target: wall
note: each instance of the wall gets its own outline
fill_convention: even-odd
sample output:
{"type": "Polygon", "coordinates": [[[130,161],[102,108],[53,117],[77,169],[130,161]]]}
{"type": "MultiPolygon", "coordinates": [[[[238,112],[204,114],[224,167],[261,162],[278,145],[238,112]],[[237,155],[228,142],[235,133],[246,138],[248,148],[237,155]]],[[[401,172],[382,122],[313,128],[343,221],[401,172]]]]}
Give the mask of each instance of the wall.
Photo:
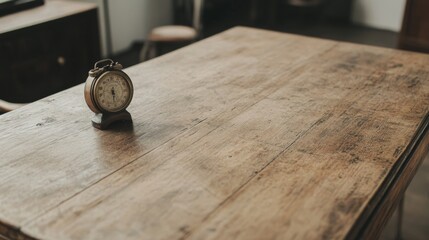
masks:
{"type": "MultiPolygon", "coordinates": [[[[112,46],[113,54],[126,50],[135,41],[142,41],[153,27],[161,25],[172,23],[172,8],[170,0],[108,0],[109,6],[110,21],[112,42],[112,46]]],[[[102,53],[105,57],[107,53],[105,21],[103,0],[74,0],[76,1],[80,1],[96,3],[99,8],[99,17],[102,53]]]]}
{"type": "Polygon", "coordinates": [[[171,22],[171,13],[172,9],[170,0],[109,0],[110,20],[112,36],[113,52],[116,53],[127,49],[133,41],[146,39],[144,38],[152,28],[156,26],[168,24],[171,22]]]}
{"type": "Polygon", "coordinates": [[[354,0],[354,3],[352,16],[353,22],[363,25],[375,28],[389,30],[399,32],[401,28],[402,21],[403,15],[405,8],[406,0],[354,0]]]}

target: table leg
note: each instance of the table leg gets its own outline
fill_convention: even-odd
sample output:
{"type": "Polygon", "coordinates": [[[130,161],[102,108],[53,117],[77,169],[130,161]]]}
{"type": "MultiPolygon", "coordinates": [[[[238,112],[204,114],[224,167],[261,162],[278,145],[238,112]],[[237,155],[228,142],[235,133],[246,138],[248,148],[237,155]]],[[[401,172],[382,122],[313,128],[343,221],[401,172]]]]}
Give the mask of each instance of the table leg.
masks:
{"type": "Polygon", "coordinates": [[[398,240],[402,240],[402,230],[403,220],[404,202],[405,196],[403,196],[400,201],[398,207],[398,213],[397,226],[396,239],[398,240]]]}

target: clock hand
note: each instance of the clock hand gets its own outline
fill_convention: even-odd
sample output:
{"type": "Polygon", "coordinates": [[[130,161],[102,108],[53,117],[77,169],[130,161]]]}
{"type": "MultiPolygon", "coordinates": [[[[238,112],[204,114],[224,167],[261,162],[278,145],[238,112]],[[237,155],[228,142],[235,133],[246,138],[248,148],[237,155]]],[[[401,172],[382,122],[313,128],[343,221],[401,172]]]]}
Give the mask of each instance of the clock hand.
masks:
{"type": "Polygon", "coordinates": [[[113,99],[114,102],[115,100],[115,91],[113,86],[111,90],[111,91],[113,99]]]}

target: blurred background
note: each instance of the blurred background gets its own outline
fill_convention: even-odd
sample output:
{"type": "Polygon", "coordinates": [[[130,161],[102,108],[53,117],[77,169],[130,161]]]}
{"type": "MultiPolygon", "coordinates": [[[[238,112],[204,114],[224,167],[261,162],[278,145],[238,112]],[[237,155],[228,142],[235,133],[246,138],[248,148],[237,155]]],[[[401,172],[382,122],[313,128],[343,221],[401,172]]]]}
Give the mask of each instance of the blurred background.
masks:
{"type": "Polygon", "coordinates": [[[158,56],[238,25],[248,26],[329,39],[424,52],[429,52],[429,18],[427,12],[429,5],[429,0],[123,0],[119,1],[109,0],[0,0],[0,71],[0,113],[20,107],[20,103],[31,102],[85,81],[87,73],[95,61],[101,58],[112,58],[127,67],[158,56]]]}
{"type": "MultiPolygon", "coordinates": [[[[205,38],[234,26],[241,25],[324,38],[395,48],[399,47],[399,39],[406,6],[406,0],[205,0],[201,9],[201,33],[200,38],[205,38]]],[[[193,13],[190,7],[182,7],[187,3],[192,6],[193,1],[167,0],[136,0],[108,1],[108,12],[110,20],[110,30],[111,46],[106,38],[105,11],[105,1],[94,1],[100,7],[100,16],[103,56],[111,55],[121,57],[126,54],[141,48],[153,29],[158,26],[171,24],[192,25],[191,20],[193,13]]],[[[126,65],[136,64],[138,57],[124,59],[126,65]]],[[[161,54],[173,49],[169,44],[162,44],[161,54]]]]}
{"type": "MultiPolygon", "coordinates": [[[[146,61],[238,25],[254,27],[321,38],[429,53],[429,0],[119,0],[0,0],[0,114],[68,88],[84,82],[95,61],[101,58],[111,58],[127,67],[146,61]]],[[[429,239],[429,162],[427,158],[406,195],[402,232],[404,239],[429,239]]],[[[398,219],[394,216],[384,232],[382,239],[396,239],[398,230],[398,219]]]]}
{"type": "Polygon", "coordinates": [[[127,67],[153,58],[238,25],[254,27],[284,32],[343,41],[416,51],[429,53],[429,0],[423,0],[123,0],[119,1],[109,0],[0,0],[0,71],[0,113],[15,109],[26,103],[37,100],[85,81],[87,73],[95,61],[101,58],[112,58],[127,67]]]}

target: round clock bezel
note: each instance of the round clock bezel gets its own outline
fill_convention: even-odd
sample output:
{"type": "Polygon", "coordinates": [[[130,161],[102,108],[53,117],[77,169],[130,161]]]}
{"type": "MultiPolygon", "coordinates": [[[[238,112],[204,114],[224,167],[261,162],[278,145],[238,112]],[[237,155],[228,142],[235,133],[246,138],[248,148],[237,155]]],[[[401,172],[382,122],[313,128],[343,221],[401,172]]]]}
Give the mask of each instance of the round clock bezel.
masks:
{"type": "MultiPolygon", "coordinates": [[[[88,105],[93,112],[98,113],[113,113],[120,112],[124,110],[128,107],[132,100],[134,91],[132,82],[130,78],[127,74],[120,70],[111,69],[101,74],[97,77],[93,78],[92,82],[90,86],[89,92],[91,104],[88,104],[88,105]],[[126,102],[121,108],[116,111],[111,111],[104,108],[100,105],[96,96],[95,97],[95,92],[97,87],[100,82],[100,80],[107,76],[113,74],[115,74],[120,76],[121,77],[126,80],[126,82],[128,85],[130,94],[126,102]]],[[[88,99],[87,98],[87,103],[88,103],[88,99]]]]}

